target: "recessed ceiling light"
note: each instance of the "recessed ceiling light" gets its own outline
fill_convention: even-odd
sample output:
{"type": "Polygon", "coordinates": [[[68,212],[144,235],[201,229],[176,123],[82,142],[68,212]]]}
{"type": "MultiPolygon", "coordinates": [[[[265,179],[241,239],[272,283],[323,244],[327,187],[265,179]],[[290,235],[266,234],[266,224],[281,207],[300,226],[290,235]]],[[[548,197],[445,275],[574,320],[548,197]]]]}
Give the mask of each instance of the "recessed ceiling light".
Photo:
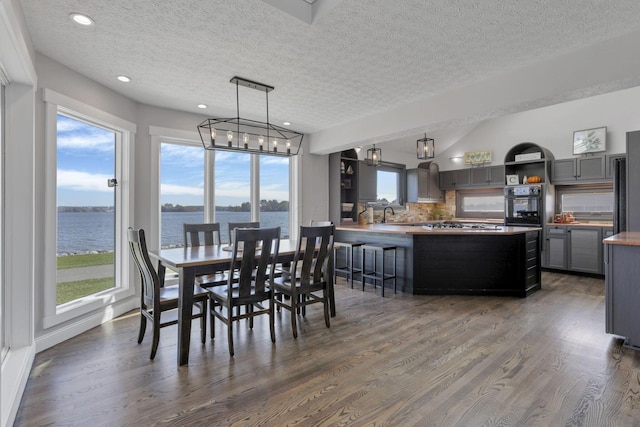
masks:
{"type": "Polygon", "coordinates": [[[197,107],[201,109],[206,109],[208,106],[205,104],[198,104],[197,107]]]}
{"type": "Polygon", "coordinates": [[[284,124],[282,125],[286,126],[290,126],[291,124],[290,122],[286,121],[282,123],[284,124]]]}
{"type": "Polygon", "coordinates": [[[89,26],[94,24],[94,20],[90,17],[86,15],[79,13],[72,13],[69,15],[72,20],[77,23],[84,26],[89,26]]]}
{"type": "Polygon", "coordinates": [[[122,75],[118,76],[117,75],[117,79],[122,82],[129,82],[132,80],[129,77],[122,75]]]}

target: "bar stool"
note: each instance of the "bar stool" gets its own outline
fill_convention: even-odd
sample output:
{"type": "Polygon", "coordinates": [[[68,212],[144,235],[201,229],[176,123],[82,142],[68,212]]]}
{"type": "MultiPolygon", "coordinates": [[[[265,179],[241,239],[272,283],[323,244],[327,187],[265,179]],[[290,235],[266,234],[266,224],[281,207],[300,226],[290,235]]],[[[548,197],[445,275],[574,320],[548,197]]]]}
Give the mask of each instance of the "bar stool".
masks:
{"type": "Polygon", "coordinates": [[[362,284],[363,292],[366,283],[366,279],[370,279],[374,286],[374,291],[378,282],[380,283],[382,289],[381,293],[384,298],[385,280],[393,280],[394,294],[396,293],[396,271],[397,249],[395,245],[387,245],[381,246],[364,244],[362,247],[362,261],[361,266],[362,284]],[[386,272],[385,265],[386,256],[388,251],[392,251],[393,259],[393,272],[391,273],[386,272]],[[366,270],[366,255],[368,252],[373,254],[373,258],[372,263],[373,269],[369,271],[366,270]],[[378,254],[380,254],[382,259],[380,272],[377,268],[377,262],[378,254]]]}
{"type": "Polygon", "coordinates": [[[361,269],[355,267],[354,260],[354,251],[356,250],[365,244],[364,242],[354,242],[347,241],[343,242],[334,242],[334,278],[337,278],[337,272],[345,274],[346,282],[351,284],[351,288],[353,288],[353,282],[354,274],[361,273],[361,269]],[[338,266],[338,252],[342,247],[345,251],[345,264],[342,266],[338,266]]]}

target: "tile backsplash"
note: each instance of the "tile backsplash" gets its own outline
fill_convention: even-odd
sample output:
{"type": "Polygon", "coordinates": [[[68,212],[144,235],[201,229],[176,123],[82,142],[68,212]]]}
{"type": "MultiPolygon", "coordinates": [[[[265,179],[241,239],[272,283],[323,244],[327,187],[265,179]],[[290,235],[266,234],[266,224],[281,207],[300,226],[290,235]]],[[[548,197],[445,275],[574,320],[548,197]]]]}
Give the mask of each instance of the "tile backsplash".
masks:
{"type": "MultiPolygon", "coordinates": [[[[395,209],[395,215],[391,215],[390,211],[387,212],[387,220],[395,222],[421,222],[425,221],[455,218],[456,208],[455,190],[446,191],[445,203],[407,203],[404,210],[395,209]]],[[[382,210],[374,210],[374,222],[380,222],[383,215],[382,210]]],[[[364,204],[359,204],[359,213],[365,209],[364,204]]]]}

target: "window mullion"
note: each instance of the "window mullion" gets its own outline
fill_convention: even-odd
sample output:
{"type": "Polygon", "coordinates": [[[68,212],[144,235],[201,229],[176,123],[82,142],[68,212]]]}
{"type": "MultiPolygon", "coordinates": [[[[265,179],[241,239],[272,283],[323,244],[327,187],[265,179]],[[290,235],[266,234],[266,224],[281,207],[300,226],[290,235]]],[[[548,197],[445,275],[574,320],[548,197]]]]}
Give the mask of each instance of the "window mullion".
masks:
{"type": "Polygon", "coordinates": [[[260,165],[259,156],[256,154],[251,154],[251,159],[250,166],[251,164],[250,179],[250,193],[251,215],[251,221],[260,221],[260,165]]]}

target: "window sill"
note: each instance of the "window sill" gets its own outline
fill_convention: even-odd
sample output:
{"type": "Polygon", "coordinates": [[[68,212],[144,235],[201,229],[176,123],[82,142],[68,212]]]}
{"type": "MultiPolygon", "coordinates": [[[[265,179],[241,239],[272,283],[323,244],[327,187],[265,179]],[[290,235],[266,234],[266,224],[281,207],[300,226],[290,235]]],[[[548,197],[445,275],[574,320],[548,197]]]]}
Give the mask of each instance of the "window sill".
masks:
{"type": "Polygon", "coordinates": [[[129,288],[125,289],[119,288],[118,289],[106,291],[100,293],[87,296],[56,307],[56,314],[52,316],[45,316],[43,319],[43,327],[46,329],[74,319],[110,305],[134,296],[135,292],[129,288]]]}

